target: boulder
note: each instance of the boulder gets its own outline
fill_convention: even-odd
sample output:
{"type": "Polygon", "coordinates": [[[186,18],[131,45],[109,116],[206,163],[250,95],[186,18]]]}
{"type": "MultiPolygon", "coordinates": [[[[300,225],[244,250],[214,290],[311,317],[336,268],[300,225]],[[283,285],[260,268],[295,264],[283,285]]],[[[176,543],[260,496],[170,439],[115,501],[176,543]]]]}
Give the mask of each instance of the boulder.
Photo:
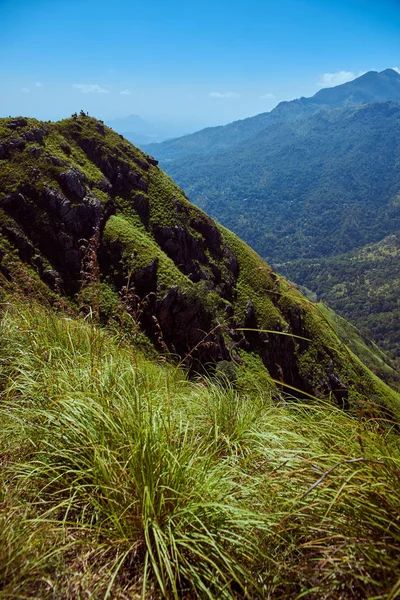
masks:
{"type": "Polygon", "coordinates": [[[75,167],[71,167],[71,168],[64,172],[60,176],[60,180],[63,186],[71,193],[79,199],[83,199],[86,193],[85,185],[84,185],[87,181],[86,177],[83,172],[79,169],[75,167]]]}
{"type": "Polygon", "coordinates": [[[16,118],[18,119],[13,119],[9,124],[8,122],[7,127],[11,129],[17,129],[17,128],[26,126],[28,123],[27,119],[23,118],[16,118]]]}
{"type": "Polygon", "coordinates": [[[43,145],[44,141],[43,139],[46,134],[45,130],[40,128],[37,128],[33,130],[33,133],[36,140],[40,145],[43,145]]]}
{"type": "Polygon", "coordinates": [[[35,137],[33,133],[34,132],[28,131],[24,133],[23,132],[22,136],[26,141],[30,142],[34,142],[36,138],[35,137]]]}

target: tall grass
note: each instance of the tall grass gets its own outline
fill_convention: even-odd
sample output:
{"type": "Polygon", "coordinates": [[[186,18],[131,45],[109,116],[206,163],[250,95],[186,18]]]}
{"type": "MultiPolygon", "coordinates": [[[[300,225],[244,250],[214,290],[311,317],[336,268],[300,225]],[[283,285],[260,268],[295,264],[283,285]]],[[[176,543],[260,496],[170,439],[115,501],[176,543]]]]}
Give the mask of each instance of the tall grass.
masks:
{"type": "Polygon", "coordinates": [[[242,393],[213,381],[188,382],[179,370],[147,360],[140,352],[85,321],[68,319],[20,302],[3,306],[0,342],[0,465],[0,598],[314,598],[400,598],[400,439],[390,424],[357,421],[325,402],[309,405],[291,400],[273,401],[264,390],[242,393]]]}

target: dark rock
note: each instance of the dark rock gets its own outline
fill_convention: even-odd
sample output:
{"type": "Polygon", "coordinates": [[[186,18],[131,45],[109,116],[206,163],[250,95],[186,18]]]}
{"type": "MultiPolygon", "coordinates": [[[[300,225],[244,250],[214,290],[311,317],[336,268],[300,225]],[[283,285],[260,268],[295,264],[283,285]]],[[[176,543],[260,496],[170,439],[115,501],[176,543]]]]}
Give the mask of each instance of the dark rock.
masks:
{"type": "Polygon", "coordinates": [[[234,313],[234,310],[232,305],[231,304],[227,304],[225,308],[225,313],[227,318],[229,318],[233,317],[234,313]]]}
{"type": "Polygon", "coordinates": [[[17,192],[8,195],[4,200],[0,202],[0,207],[13,216],[19,216],[17,215],[25,216],[29,216],[30,212],[30,208],[29,204],[23,194],[17,192]]]}
{"type": "Polygon", "coordinates": [[[27,119],[23,118],[13,119],[9,124],[8,122],[7,126],[8,128],[13,129],[26,126],[28,123],[27,119]]]}
{"type": "Polygon", "coordinates": [[[229,247],[225,245],[223,251],[224,256],[228,263],[228,267],[229,271],[232,273],[235,283],[239,275],[239,271],[240,269],[238,260],[229,247]]]}
{"type": "Polygon", "coordinates": [[[34,135],[31,131],[28,131],[24,133],[23,132],[22,136],[26,141],[31,142],[35,141],[35,139],[36,139],[34,135]]]}
{"type": "Polygon", "coordinates": [[[0,159],[6,158],[5,157],[5,151],[2,145],[0,145],[0,159]]]}
{"type": "Polygon", "coordinates": [[[156,302],[156,317],[162,332],[164,341],[171,350],[177,352],[179,356],[184,357],[189,354],[193,369],[199,369],[207,362],[229,359],[229,354],[222,336],[218,333],[208,334],[204,332],[212,331],[212,316],[205,312],[201,299],[188,295],[180,290],[177,286],[172,286],[164,297],[156,302]]]}
{"type": "Polygon", "coordinates": [[[46,186],[43,193],[43,197],[45,201],[47,209],[52,212],[56,213],[57,217],[61,219],[68,213],[71,208],[71,202],[61,193],[57,190],[48,186],[46,186]]]}
{"type": "Polygon", "coordinates": [[[100,123],[96,123],[96,128],[99,133],[104,136],[105,134],[105,126],[100,123]]]}
{"type": "Polygon", "coordinates": [[[37,147],[31,147],[30,150],[31,155],[35,158],[39,158],[42,152],[41,148],[37,147]]]}
{"type": "Polygon", "coordinates": [[[80,249],[75,247],[65,251],[64,257],[64,263],[69,272],[73,274],[80,274],[82,261],[82,253],[80,249]]]}
{"type": "Polygon", "coordinates": [[[45,130],[40,128],[37,128],[33,130],[33,134],[37,142],[41,145],[43,145],[44,141],[44,139],[43,139],[46,134],[45,130]]]}
{"type": "Polygon", "coordinates": [[[38,268],[39,274],[42,274],[44,270],[44,262],[42,256],[38,254],[36,254],[32,259],[32,264],[38,268]]]}
{"type": "Polygon", "coordinates": [[[42,274],[42,280],[54,290],[58,290],[60,286],[60,277],[58,272],[52,269],[46,269],[42,274]]]}
{"type": "Polygon", "coordinates": [[[110,182],[107,178],[103,176],[97,183],[96,181],[96,187],[101,190],[108,194],[112,194],[112,186],[110,182]]]}
{"type": "Polygon", "coordinates": [[[3,230],[5,234],[8,238],[15,246],[18,249],[20,258],[27,262],[33,257],[35,253],[35,249],[33,245],[26,237],[21,231],[11,226],[5,226],[3,230]]]}
{"type": "Polygon", "coordinates": [[[58,239],[59,243],[63,250],[70,250],[72,249],[74,245],[74,241],[73,237],[68,235],[63,231],[61,230],[58,234],[58,239]]]}
{"type": "Polygon", "coordinates": [[[108,159],[102,159],[100,162],[100,168],[103,173],[107,178],[112,179],[114,178],[115,174],[115,170],[108,159]]]}
{"type": "Polygon", "coordinates": [[[61,182],[67,190],[78,198],[83,199],[86,193],[86,190],[84,185],[87,181],[86,177],[83,172],[79,169],[75,167],[72,167],[60,175],[61,182]]]}
{"type": "Polygon", "coordinates": [[[133,157],[134,162],[140,167],[145,170],[148,171],[149,169],[149,164],[146,162],[136,157],[133,157]]]}
{"type": "Polygon", "coordinates": [[[190,234],[189,230],[176,224],[173,228],[167,226],[154,228],[154,232],[157,242],[166,253],[184,273],[188,275],[196,273],[199,269],[197,261],[206,265],[208,261],[202,244],[190,234]]]}
{"type": "Polygon", "coordinates": [[[157,166],[159,163],[159,161],[152,157],[148,155],[147,154],[146,158],[149,163],[154,166],[157,166]]]}
{"type": "Polygon", "coordinates": [[[147,192],[148,188],[148,185],[146,181],[141,177],[140,177],[137,182],[136,184],[137,188],[146,192],[147,192]]]}
{"type": "Polygon", "coordinates": [[[49,162],[55,166],[65,166],[67,163],[64,161],[53,155],[49,155],[48,158],[49,162]]]}
{"type": "Polygon", "coordinates": [[[243,327],[248,328],[257,328],[257,322],[256,313],[254,305],[251,300],[252,299],[249,299],[246,305],[243,322],[243,327]]]}
{"type": "Polygon", "coordinates": [[[152,292],[155,292],[157,288],[157,274],[159,261],[158,258],[154,258],[151,263],[133,274],[133,279],[136,292],[141,298],[147,295],[152,292]]]}
{"type": "Polygon", "coordinates": [[[218,285],[222,280],[222,275],[220,270],[214,263],[210,262],[209,265],[213,275],[214,281],[214,283],[218,285]]]}
{"type": "Polygon", "coordinates": [[[9,152],[12,152],[16,150],[23,150],[26,146],[26,141],[21,138],[12,138],[11,140],[7,142],[4,146],[9,152]]]}
{"type": "Polygon", "coordinates": [[[150,214],[149,203],[148,198],[141,194],[137,194],[133,201],[133,205],[141,220],[145,227],[148,227],[149,223],[150,214]]]}
{"type": "Polygon", "coordinates": [[[60,145],[60,149],[68,156],[70,156],[71,152],[71,149],[69,145],[65,143],[63,143],[60,145]]]}
{"type": "Polygon", "coordinates": [[[76,236],[88,239],[93,235],[95,229],[99,224],[102,214],[102,205],[101,201],[94,198],[85,197],[82,204],[71,206],[70,210],[64,215],[63,220],[67,230],[76,236]]]}
{"type": "Polygon", "coordinates": [[[211,219],[204,217],[204,219],[192,219],[191,224],[192,227],[203,236],[207,243],[208,248],[214,256],[221,257],[223,252],[221,235],[219,231],[211,219]]]}

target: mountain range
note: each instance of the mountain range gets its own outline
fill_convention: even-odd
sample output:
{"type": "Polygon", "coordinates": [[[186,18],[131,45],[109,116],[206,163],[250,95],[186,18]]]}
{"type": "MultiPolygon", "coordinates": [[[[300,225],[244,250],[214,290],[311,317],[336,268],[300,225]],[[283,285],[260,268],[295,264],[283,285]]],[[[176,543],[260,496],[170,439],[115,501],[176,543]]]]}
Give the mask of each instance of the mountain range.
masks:
{"type": "MultiPolygon", "coordinates": [[[[206,129],[190,136],[146,147],[146,151],[152,152],[171,176],[181,185],[196,204],[240,236],[276,268],[294,279],[299,284],[309,286],[310,281],[302,276],[303,270],[298,267],[300,261],[311,260],[320,262],[382,240],[400,230],[400,214],[398,208],[400,188],[400,76],[393,68],[380,72],[369,72],[348,83],[332,88],[321,90],[312,97],[281,103],[272,111],[222,127],[206,129]],[[291,261],[296,261],[296,268],[290,268],[291,261]]],[[[395,354],[400,354],[398,330],[397,325],[392,336],[378,336],[381,344],[395,354]]],[[[344,310],[325,286],[322,298],[328,299],[336,310],[344,310]]],[[[394,279],[392,270],[398,271],[398,262],[385,274],[389,282],[394,279]]],[[[357,288],[355,280],[348,288],[349,305],[353,305],[351,289],[357,288]]],[[[354,313],[355,323],[365,327],[365,322],[354,313]]],[[[370,334],[376,335],[376,328],[371,322],[367,329],[370,334]]],[[[390,323],[396,320],[388,315],[390,323]]]]}

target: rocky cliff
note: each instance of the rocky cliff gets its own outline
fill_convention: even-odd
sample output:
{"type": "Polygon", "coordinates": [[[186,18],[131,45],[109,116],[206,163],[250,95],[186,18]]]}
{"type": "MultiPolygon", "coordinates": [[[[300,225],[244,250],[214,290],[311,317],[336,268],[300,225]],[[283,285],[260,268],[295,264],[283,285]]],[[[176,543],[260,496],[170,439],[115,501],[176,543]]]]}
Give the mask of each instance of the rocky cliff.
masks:
{"type": "Polygon", "coordinates": [[[157,161],[142,152],[97,120],[82,114],[57,123],[41,123],[30,118],[0,119],[0,289],[6,294],[17,289],[57,305],[62,297],[71,307],[90,303],[104,323],[121,317],[121,312],[132,317],[160,353],[177,356],[191,371],[214,370],[216,365],[231,362],[239,372],[254,367],[269,385],[290,392],[294,387],[305,395],[328,396],[347,409],[356,408],[367,399],[397,411],[396,396],[368,371],[344,346],[316,308],[244,243],[191,204],[185,195],[157,165],[157,161]]]}

